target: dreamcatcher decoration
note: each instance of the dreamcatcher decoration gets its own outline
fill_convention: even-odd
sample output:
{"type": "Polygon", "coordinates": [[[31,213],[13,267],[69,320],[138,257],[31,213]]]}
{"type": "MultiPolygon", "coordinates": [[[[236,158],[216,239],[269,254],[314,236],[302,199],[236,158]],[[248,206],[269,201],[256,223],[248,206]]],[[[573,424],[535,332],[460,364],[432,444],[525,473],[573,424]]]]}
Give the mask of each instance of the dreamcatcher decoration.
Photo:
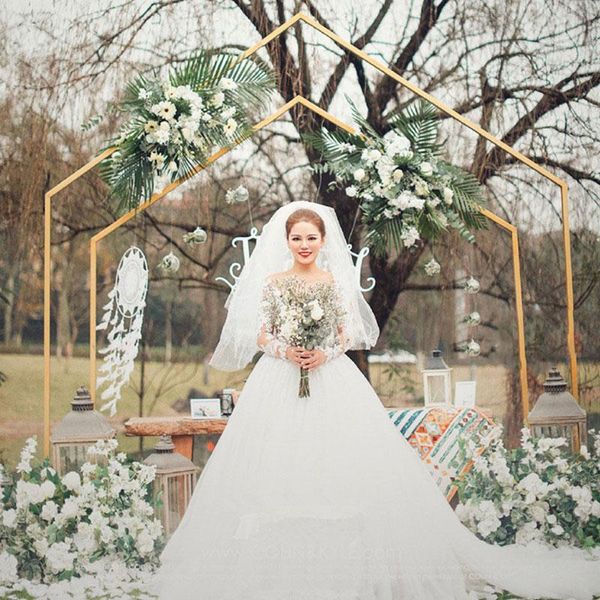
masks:
{"type": "Polygon", "coordinates": [[[101,400],[108,400],[99,410],[110,410],[110,416],[114,416],[123,385],[127,383],[134,367],[134,361],[138,354],[148,283],[148,267],[145,255],[137,246],[131,246],[123,255],[118,266],[113,289],[108,293],[109,301],[103,306],[104,314],[100,323],[96,326],[96,330],[110,330],[107,334],[107,346],[98,351],[104,356],[103,363],[99,369],[96,387],[107,384],[106,388],[101,395],[101,400]]]}

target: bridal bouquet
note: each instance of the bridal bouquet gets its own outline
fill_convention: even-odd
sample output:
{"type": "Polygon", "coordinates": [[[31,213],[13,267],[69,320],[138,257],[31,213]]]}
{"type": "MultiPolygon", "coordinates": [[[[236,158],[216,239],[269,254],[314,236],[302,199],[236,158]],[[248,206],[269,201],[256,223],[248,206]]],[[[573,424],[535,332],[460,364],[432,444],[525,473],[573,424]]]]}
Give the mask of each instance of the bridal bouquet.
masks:
{"type": "MultiPolygon", "coordinates": [[[[303,283],[301,277],[284,277],[274,288],[274,294],[267,294],[263,308],[266,319],[275,335],[290,345],[303,347],[309,350],[333,344],[339,323],[346,312],[338,301],[336,288],[330,284],[323,282],[308,284],[303,283]]],[[[308,397],[310,393],[308,374],[308,369],[300,367],[299,397],[308,397]]]]}

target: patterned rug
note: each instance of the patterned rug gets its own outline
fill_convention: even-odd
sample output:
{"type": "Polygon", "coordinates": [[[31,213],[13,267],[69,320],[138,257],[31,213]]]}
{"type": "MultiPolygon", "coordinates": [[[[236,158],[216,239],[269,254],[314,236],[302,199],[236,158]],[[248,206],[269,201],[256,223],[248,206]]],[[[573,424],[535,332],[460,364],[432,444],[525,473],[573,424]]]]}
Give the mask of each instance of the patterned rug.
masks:
{"type": "MultiPolygon", "coordinates": [[[[479,435],[486,436],[494,425],[493,420],[478,408],[458,408],[451,406],[437,406],[432,407],[388,410],[388,415],[394,424],[419,455],[430,471],[434,479],[446,497],[450,501],[458,489],[453,482],[457,476],[468,471],[472,465],[472,461],[460,460],[458,439],[471,440],[479,445],[479,435]]],[[[482,447],[478,453],[483,452],[482,447]]]]}

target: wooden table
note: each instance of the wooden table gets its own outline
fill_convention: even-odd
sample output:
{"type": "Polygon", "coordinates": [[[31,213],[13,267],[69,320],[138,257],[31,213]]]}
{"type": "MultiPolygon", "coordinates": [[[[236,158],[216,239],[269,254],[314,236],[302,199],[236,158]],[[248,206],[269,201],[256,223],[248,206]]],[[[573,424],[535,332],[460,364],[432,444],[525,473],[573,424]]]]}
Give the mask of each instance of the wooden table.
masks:
{"type": "Polygon", "coordinates": [[[189,416],[133,417],[124,422],[125,435],[132,436],[151,436],[170,435],[175,446],[175,450],[192,461],[193,443],[193,436],[201,434],[222,434],[229,418],[201,419],[195,419],[189,416]]]}

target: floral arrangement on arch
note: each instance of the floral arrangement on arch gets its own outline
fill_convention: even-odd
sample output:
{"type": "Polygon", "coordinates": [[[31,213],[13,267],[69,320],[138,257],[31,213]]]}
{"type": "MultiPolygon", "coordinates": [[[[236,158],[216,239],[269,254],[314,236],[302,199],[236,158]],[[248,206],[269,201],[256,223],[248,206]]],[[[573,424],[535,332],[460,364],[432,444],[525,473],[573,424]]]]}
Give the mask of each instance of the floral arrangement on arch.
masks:
{"type": "Polygon", "coordinates": [[[142,201],[150,198],[156,187],[160,188],[176,179],[188,176],[197,165],[204,163],[214,148],[227,147],[237,144],[252,132],[249,115],[267,102],[275,86],[272,72],[255,57],[242,59],[232,54],[201,51],[178,68],[174,68],[162,78],[156,70],[149,76],[141,74],[127,85],[124,98],[114,109],[129,116],[117,135],[103,150],[117,145],[117,150],[100,164],[100,173],[111,189],[111,197],[119,199],[118,210],[134,208],[142,201]]]}
{"type": "MultiPolygon", "coordinates": [[[[367,227],[366,241],[376,254],[382,254],[391,247],[398,251],[415,246],[420,239],[433,239],[451,226],[471,243],[475,238],[470,230],[485,228],[487,223],[479,208],[484,201],[483,189],[473,175],[441,159],[443,145],[437,143],[439,120],[434,106],[423,101],[408,106],[405,110],[392,114],[389,119],[390,129],[383,137],[377,133],[347,96],[354,118],[360,129],[360,134],[351,134],[342,130],[329,130],[323,127],[319,133],[311,132],[303,136],[308,143],[322,153],[323,163],[313,166],[314,171],[335,174],[335,180],[330,183],[330,188],[344,188],[347,196],[358,199],[363,222],[367,227]]],[[[427,275],[439,273],[439,264],[434,259],[427,264],[427,275]]]]}
{"type": "Polygon", "coordinates": [[[99,593],[118,576],[124,586],[127,581],[138,583],[157,566],[164,539],[162,523],[155,518],[150,483],[155,479],[155,467],[129,461],[123,452],[115,454],[117,440],[101,440],[87,450],[89,456],[95,455],[97,463],[85,462],[80,472],[72,471],[60,476],[50,464],[48,458],[32,463],[37,444],[35,435],[25,443],[15,473],[9,474],[9,483],[1,487],[0,506],[0,586],[26,581],[56,588],[57,594],[43,597],[65,597],[57,593],[62,584],[72,583],[76,587],[86,583],[99,593]]]}
{"type": "Polygon", "coordinates": [[[460,501],[455,510],[461,521],[487,542],[501,544],[537,542],[556,547],[572,545],[600,551],[600,434],[591,428],[592,447],[582,446],[579,454],[572,453],[565,438],[533,438],[528,428],[521,429],[521,447],[507,450],[502,443],[502,428],[499,424],[485,443],[485,450],[477,457],[476,444],[466,445],[464,441],[459,441],[462,452],[473,460],[473,469],[456,479],[460,501]]]}

